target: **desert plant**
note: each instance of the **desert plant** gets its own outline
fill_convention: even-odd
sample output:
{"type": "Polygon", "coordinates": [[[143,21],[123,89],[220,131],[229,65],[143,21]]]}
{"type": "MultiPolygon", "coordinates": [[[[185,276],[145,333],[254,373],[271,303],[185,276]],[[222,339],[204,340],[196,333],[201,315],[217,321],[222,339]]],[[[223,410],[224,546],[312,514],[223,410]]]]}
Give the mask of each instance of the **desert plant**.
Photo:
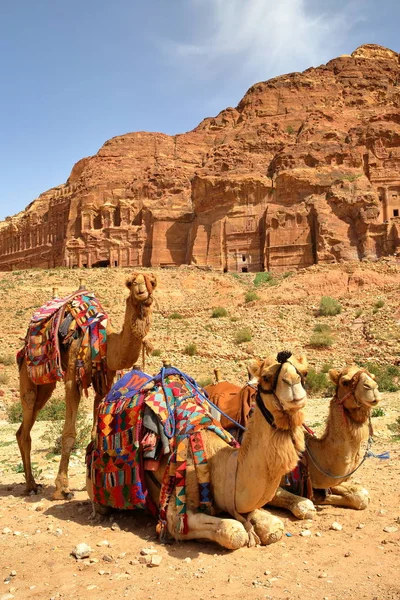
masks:
{"type": "MultiPolygon", "coordinates": [[[[37,421],[64,421],[65,417],[65,402],[64,398],[53,396],[47,403],[42,410],[40,410],[37,416],[37,421]]],[[[18,400],[6,406],[7,420],[12,423],[17,423],[22,421],[22,407],[20,401],[18,400]]]]}
{"type": "Polygon", "coordinates": [[[385,303],[384,300],[380,299],[376,301],[374,305],[374,308],[378,309],[383,307],[385,303]]]}
{"type": "Polygon", "coordinates": [[[395,392],[400,390],[400,367],[393,365],[381,365],[376,363],[370,362],[360,363],[359,364],[367,369],[370,373],[374,374],[380,390],[381,391],[395,392]]]}
{"type": "Polygon", "coordinates": [[[321,372],[326,374],[327,372],[328,374],[329,370],[333,368],[333,365],[330,361],[329,363],[325,363],[322,365],[321,372]]]}
{"type": "Polygon", "coordinates": [[[294,133],[294,129],[293,126],[289,125],[288,127],[287,125],[286,132],[290,135],[292,135],[294,133]]]}
{"type": "Polygon", "coordinates": [[[205,377],[197,379],[197,381],[198,385],[203,388],[207,386],[207,385],[211,385],[213,382],[212,378],[210,377],[205,377]]]}
{"type": "Polygon", "coordinates": [[[386,413],[382,407],[376,407],[375,409],[374,407],[371,413],[371,417],[378,417],[385,416],[386,413]]]}
{"type": "Polygon", "coordinates": [[[259,300],[259,296],[258,295],[255,291],[251,290],[249,290],[245,295],[245,302],[248,303],[254,301],[259,300]]]}
{"type": "Polygon", "coordinates": [[[153,357],[157,357],[161,356],[161,350],[159,349],[154,349],[151,354],[152,354],[153,357]]]}
{"type": "Polygon", "coordinates": [[[13,365],[16,361],[16,359],[14,355],[12,354],[1,354],[0,357],[0,364],[7,366],[13,365]]]}
{"type": "Polygon", "coordinates": [[[170,314],[168,318],[171,319],[183,319],[183,317],[180,313],[176,312],[174,312],[170,314]]]}
{"type": "Polygon", "coordinates": [[[333,383],[332,383],[324,372],[320,372],[318,373],[315,369],[311,368],[308,372],[306,380],[306,386],[307,392],[311,395],[319,395],[328,396],[332,394],[334,389],[333,383]]]}
{"type": "Polygon", "coordinates": [[[250,328],[244,328],[237,330],[235,336],[235,343],[239,345],[240,344],[251,341],[252,337],[252,333],[250,328]]]}
{"type": "Polygon", "coordinates": [[[323,296],[321,299],[319,309],[319,314],[322,316],[334,316],[341,313],[342,308],[339,302],[335,299],[331,297],[327,296],[323,296]]]}
{"type": "Polygon", "coordinates": [[[358,308],[355,312],[355,318],[356,318],[360,317],[362,313],[362,309],[360,308],[358,308]]]}
{"type": "Polygon", "coordinates": [[[317,323],[314,328],[313,331],[316,333],[327,333],[325,334],[331,333],[331,328],[328,324],[322,323],[317,323]]]}
{"type": "Polygon", "coordinates": [[[2,384],[4,385],[8,383],[9,379],[9,377],[7,373],[0,373],[0,384],[2,384]]]}
{"type": "Polygon", "coordinates": [[[197,347],[195,343],[189,343],[184,349],[184,354],[188,355],[189,356],[193,356],[197,354],[197,347]]]}
{"type": "Polygon", "coordinates": [[[258,272],[255,277],[253,282],[254,286],[258,287],[259,286],[265,283],[270,283],[273,278],[272,274],[267,271],[265,272],[258,272]]]}
{"type": "Polygon", "coordinates": [[[331,335],[327,333],[321,332],[317,332],[313,333],[310,339],[309,345],[316,348],[326,348],[332,346],[333,342],[333,339],[331,335]]]}
{"type": "Polygon", "coordinates": [[[232,322],[236,322],[240,320],[241,319],[237,316],[232,316],[231,318],[230,316],[230,321],[232,322]]]}
{"type": "MultiPolygon", "coordinates": [[[[55,454],[61,454],[62,444],[62,437],[64,422],[64,420],[59,420],[55,421],[51,421],[45,431],[39,438],[51,446],[51,451],[55,454]]],[[[76,425],[76,436],[74,445],[74,449],[81,448],[85,448],[90,440],[92,425],[92,418],[88,415],[79,410],[78,411],[76,425]]]]}
{"type": "Polygon", "coordinates": [[[217,318],[226,317],[228,314],[227,310],[225,308],[221,307],[217,307],[213,309],[211,317],[213,318],[217,318]]]}

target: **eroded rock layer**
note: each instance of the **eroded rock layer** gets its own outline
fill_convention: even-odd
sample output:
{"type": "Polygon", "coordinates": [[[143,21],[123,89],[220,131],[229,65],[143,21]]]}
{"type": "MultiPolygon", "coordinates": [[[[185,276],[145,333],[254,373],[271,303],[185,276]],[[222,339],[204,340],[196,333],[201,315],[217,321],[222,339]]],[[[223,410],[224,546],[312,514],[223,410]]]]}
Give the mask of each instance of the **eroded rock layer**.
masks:
{"type": "Polygon", "coordinates": [[[74,166],[67,182],[42,194],[19,214],[0,223],[0,269],[63,266],[173,266],[189,264],[229,271],[284,271],[321,263],[378,257],[395,253],[400,245],[400,54],[376,45],[363,45],[350,55],[341,56],[320,67],[282,76],[253,85],[236,108],[228,108],[215,117],[205,119],[191,132],[174,136],[142,132],[126,134],[107,141],[95,156],[82,159],[74,166]]]}

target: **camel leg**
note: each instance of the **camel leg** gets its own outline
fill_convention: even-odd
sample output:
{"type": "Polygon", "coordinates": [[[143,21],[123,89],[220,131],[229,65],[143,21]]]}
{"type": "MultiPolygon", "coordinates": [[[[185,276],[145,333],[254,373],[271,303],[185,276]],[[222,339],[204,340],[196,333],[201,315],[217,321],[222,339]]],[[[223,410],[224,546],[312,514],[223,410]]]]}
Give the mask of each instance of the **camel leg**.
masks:
{"type": "Polygon", "coordinates": [[[285,509],[291,512],[296,517],[299,519],[313,519],[316,513],[315,507],[312,501],[306,498],[299,496],[297,496],[288,491],[283,488],[278,488],[274,497],[268,504],[272,506],[285,509]]]}
{"type": "Polygon", "coordinates": [[[97,393],[96,392],[94,400],[93,413],[93,423],[91,433],[91,439],[94,440],[96,436],[97,430],[97,421],[98,411],[99,405],[103,398],[104,397],[97,393]]]}
{"type": "Polygon", "coordinates": [[[357,510],[362,510],[366,508],[370,500],[368,491],[360,485],[345,482],[337,486],[330,488],[331,492],[327,494],[324,500],[318,503],[324,505],[332,505],[351,508],[357,510]]]}
{"type": "Polygon", "coordinates": [[[284,526],[282,521],[277,517],[262,509],[256,509],[249,516],[249,520],[253,525],[256,533],[260,539],[262,545],[268,545],[276,542],[280,540],[283,534],[284,526]]]}
{"type": "Polygon", "coordinates": [[[31,462],[31,437],[30,432],[36,420],[38,412],[42,409],[53,393],[56,383],[37,386],[29,380],[25,361],[20,372],[20,394],[23,416],[21,425],[17,431],[16,436],[20,451],[23,464],[26,483],[25,493],[37,493],[42,487],[36,483],[33,476],[31,462]]]}
{"type": "Polygon", "coordinates": [[[248,535],[245,529],[241,523],[234,519],[228,518],[221,518],[207,515],[203,513],[195,513],[191,511],[187,512],[189,530],[187,534],[181,534],[177,532],[177,524],[176,511],[170,508],[173,503],[171,502],[167,513],[168,529],[171,536],[177,540],[207,540],[215,542],[221,546],[231,550],[235,550],[248,544],[248,535]]]}
{"type": "Polygon", "coordinates": [[[73,496],[69,489],[68,474],[68,467],[70,455],[74,445],[76,437],[76,423],[77,415],[80,399],[79,391],[74,376],[66,380],[65,386],[66,394],[65,398],[66,402],[66,414],[62,437],[62,451],[58,474],[55,483],[56,489],[53,495],[53,500],[66,499],[71,499],[73,496]]]}

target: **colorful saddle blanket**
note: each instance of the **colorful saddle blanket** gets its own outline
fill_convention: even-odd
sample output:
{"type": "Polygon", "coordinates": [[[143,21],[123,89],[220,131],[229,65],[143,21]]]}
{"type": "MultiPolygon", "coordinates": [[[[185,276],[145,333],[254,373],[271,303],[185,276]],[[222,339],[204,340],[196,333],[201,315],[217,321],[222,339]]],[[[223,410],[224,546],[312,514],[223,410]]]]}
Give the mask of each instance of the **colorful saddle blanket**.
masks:
{"type": "Polygon", "coordinates": [[[76,377],[78,383],[86,392],[92,381],[95,391],[104,394],[110,389],[111,383],[106,363],[106,353],[107,343],[106,330],[108,317],[99,302],[92,293],[80,290],[66,297],[52,299],[36,311],[32,318],[26,335],[24,347],[17,353],[17,361],[20,367],[25,357],[29,376],[33,383],[38,385],[60,381],[64,378],[64,372],[62,368],[60,350],[60,327],[62,323],[64,330],[62,344],[67,345],[74,337],[79,337],[81,341],[78,357],[76,377]],[[84,365],[89,355],[93,366],[91,382],[86,380],[84,365]]]}
{"type": "Polygon", "coordinates": [[[131,371],[116,384],[99,407],[96,438],[88,447],[86,457],[88,473],[93,485],[94,502],[120,509],[148,508],[155,515],[156,510],[148,494],[145,483],[143,455],[147,431],[142,419],[146,406],[150,408],[156,416],[169,443],[168,462],[161,488],[159,514],[159,531],[164,529],[166,524],[166,512],[170,498],[174,493],[180,532],[188,532],[186,508],[186,473],[190,449],[198,483],[199,499],[198,510],[210,513],[212,508],[209,470],[200,432],[206,429],[213,431],[228,444],[236,447],[236,442],[230,434],[221,428],[220,423],[212,418],[204,399],[204,393],[189,376],[171,367],[163,370],[153,378],[138,370],[131,371]]]}

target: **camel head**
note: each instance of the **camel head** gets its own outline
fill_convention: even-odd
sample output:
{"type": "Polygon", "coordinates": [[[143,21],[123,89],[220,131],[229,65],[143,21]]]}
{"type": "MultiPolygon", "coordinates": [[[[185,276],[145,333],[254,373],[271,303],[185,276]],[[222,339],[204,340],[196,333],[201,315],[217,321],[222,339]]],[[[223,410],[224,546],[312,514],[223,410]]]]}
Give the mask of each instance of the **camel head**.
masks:
{"type": "Polygon", "coordinates": [[[330,369],[329,374],[330,378],[336,387],[336,392],[335,397],[338,403],[349,410],[361,408],[361,407],[369,409],[380,401],[380,394],[378,389],[378,385],[375,380],[375,375],[371,374],[367,370],[356,365],[346,366],[343,370],[330,369]]]}
{"type": "Polygon", "coordinates": [[[307,374],[307,360],[304,354],[300,354],[295,356],[288,352],[279,352],[276,358],[269,357],[262,361],[257,360],[252,362],[248,367],[249,371],[253,377],[257,378],[260,392],[264,403],[269,411],[276,417],[278,413],[285,413],[292,414],[297,412],[304,407],[306,400],[306,392],[304,386],[304,379],[307,374]]]}
{"type": "Polygon", "coordinates": [[[142,273],[134,272],[126,281],[126,285],[130,292],[130,300],[135,304],[144,304],[149,306],[153,301],[153,292],[157,285],[156,277],[151,273],[142,273]]]}

